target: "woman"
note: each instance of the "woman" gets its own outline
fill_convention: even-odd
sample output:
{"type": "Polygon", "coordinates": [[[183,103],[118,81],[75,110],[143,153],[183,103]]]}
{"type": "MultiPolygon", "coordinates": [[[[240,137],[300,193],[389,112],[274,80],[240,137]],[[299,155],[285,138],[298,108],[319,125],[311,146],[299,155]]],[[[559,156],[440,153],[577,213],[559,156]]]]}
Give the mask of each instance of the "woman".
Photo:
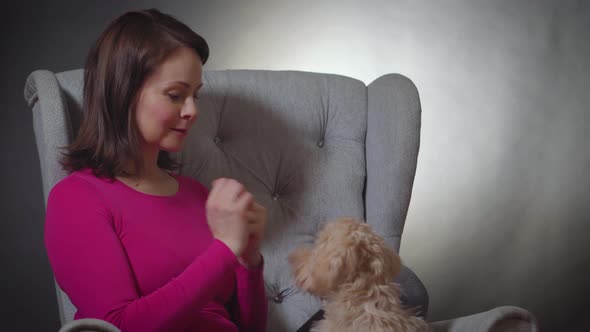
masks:
{"type": "Polygon", "coordinates": [[[51,190],[47,204],[45,242],[49,259],[58,283],[78,309],[75,318],[99,318],[110,322],[124,331],[265,331],[267,308],[262,271],[263,263],[260,247],[266,220],[266,211],[241,184],[234,180],[221,178],[213,181],[211,192],[194,179],[170,173],[179,166],[169,155],[169,151],[179,151],[198,114],[198,92],[202,85],[202,70],[209,53],[206,41],[181,22],[156,10],[127,12],[110,24],[89,52],[84,73],[84,116],[76,139],[67,149],[61,164],[71,173],[51,190]]]}

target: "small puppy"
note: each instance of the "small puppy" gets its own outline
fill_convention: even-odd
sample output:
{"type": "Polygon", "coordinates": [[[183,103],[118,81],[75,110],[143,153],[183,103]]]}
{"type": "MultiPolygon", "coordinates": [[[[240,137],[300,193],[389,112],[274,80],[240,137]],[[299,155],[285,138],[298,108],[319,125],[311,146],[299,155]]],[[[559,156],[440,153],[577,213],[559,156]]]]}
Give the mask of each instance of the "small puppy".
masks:
{"type": "Polygon", "coordinates": [[[413,315],[412,311],[403,307],[400,301],[400,290],[398,285],[393,282],[394,277],[401,271],[401,259],[392,249],[388,248],[383,239],[371,230],[370,226],[363,222],[348,218],[340,218],[325,225],[318,235],[313,247],[299,247],[289,254],[289,259],[297,286],[313,295],[321,297],[325,300],[324,309],[324,319],[315,323],[312,332],[352,332],[431,331],[425,321],[413,315]]]}

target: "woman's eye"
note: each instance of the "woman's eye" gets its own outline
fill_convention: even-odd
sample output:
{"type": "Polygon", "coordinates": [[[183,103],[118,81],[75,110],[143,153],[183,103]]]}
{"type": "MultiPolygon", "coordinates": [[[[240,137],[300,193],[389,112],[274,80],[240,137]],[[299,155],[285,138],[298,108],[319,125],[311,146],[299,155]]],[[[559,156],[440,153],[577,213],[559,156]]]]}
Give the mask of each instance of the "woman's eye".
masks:
{"type": "Polygon", "coordinates": [[[182,100],[182,96],[181,95],[173,94],[169,93],[168,95],[171,101],[176,102],[178,102],[182,100]]]}
{"type": "Polygon", "coordinates": [[[193,96],[194,99],[199,100],[200,99],[198,95],[197,96],[193,96]]]}

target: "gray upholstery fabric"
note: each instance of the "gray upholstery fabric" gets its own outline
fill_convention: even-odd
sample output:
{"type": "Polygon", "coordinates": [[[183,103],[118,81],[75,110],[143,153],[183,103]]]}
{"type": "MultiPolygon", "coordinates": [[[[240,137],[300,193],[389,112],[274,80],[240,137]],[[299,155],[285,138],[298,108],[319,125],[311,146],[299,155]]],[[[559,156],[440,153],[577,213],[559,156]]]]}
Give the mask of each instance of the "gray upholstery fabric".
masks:
{"type": "Polygon", "coordinates": [[[511,306],[501,306],[485,312],[450,320],[442,321],[430,324],[435,332],[443,331],[456,332],[479,331],[502,332],[533,331],[538,331],[536,318],[527,311],[517,307],[511,306]]]}
{"type": "Polygon", "coordinates": [[[395,282],[403,286],[402,291],[401,300],[407,307],[416,309],[417,315],[424,318],[428,318],[428,312],[429,300],[427,291],[422,282],[414,272],[406,266],[403,266],[400,274],[396,277],[395,282]]]}
{"type": "Polygon", "coordinates": [[[270,298],[289,293],[280,303],[270,301],[269,331],[293,331],[319,309],[319,301],[299,292],[295,293],[290,271],[286,263],[288,252],[299,244],[312,242],[314,235],[326,219],[342,215],[363,217],[364,206],[362,194],[365,175],[364,139],[366,130],[366,89],[363,83],[352,79],[330,75],[295,72],[234,71],[230,72],[209,72],[204,74],[204,87],[200,95],[201,113],[178,159],[186,165],[181,172],[195,177],[208,186],[213,179],[224,176],[239,179],[269,211],[269,221],[262,251],[265,258],[265,280],[270,298]]]}
{"type": "Polygon", "coordinates": [[[118,328],[111,324],[105,321],[97,319],[87,318],[72,321],[62,326],[62,328],[57,332],[121,332],[118,328]]]}
{"type": "MultiPolygon", "coordinates": [[[[187,138],[185,148],[175,156],[185,165],[178,172],[194,177],[207,186],[216,178],[222,176],[235,178],[243,183],[269,211],[266,239],[262,250],[265,257],[265,280],[269,302],[268,332],[294,331],[320,308],[320,301],[295,290],[286,259],[287,254],[298,245],[312,242],[315,234],[326,220],[338,216],[362,217],[398,251],[412,188],[419,145],[420,121],[420,105],[417,90],[410,80],[400,75],[384,75],[368,86],[358,80],[336,75],[287,71],[259,71],[231,70],[204,72],[204,86],[200,94],[198,120],[187,138]]],[[[78,128],[81,117],[82,69],[54,74],[47,71],[34,71],[26,81],[25,98],[33,110],[34,131],[40,158],[45,201],[51,188],[66,175],[59,166],[59,148],[68,145],[78,128]]],[[[396,280],[402,285],[405,300],[412,306],[420,306],[424,315],[428,309],[428,297],[425,287],[410,269],[405,268],[396,280]]],[[[62,324],[71,322],[75,310],[64,293],[57,286],[62,324]]]]}
{"type": "Polygon", "coordinates": [[[366,193],[366,220],[393,246],[399,251],[401,237],[410,200],[416,167],[420,136],[421,110],[417,89],[409,79],[399,74],[390,74],[378,78],[368,86],[368,121],[366,137],[367,178],[366,193]]]}
{"type": "MultiPolygon", "coordinates": [[[[73,136],[70,114],[63,94],[56,76],[51,72],[43,70],[35,72],[28,77],[25,87],[25,99],[33,111],[33,127],[39,156],[45,204],[51,188],[68,174],[59,166],[60,148],[66,146],[71,140],[73,136]]],[[[63,325],[72,320],[76,310],[65,293],[56,285],[57,298],[61,321],[63,325]]]]}

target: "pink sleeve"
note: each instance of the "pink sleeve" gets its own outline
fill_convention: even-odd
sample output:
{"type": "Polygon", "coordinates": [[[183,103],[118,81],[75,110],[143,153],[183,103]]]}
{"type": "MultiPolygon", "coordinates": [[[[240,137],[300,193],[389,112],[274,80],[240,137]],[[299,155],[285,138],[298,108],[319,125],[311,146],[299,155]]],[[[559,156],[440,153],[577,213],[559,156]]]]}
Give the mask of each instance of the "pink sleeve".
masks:
{"type": "Polygon", "coordinates": [[[157,290],[146,296],[139,297],[133,276],[124,251],[113,227],[113,216],[98,193],[90,184],[81,179],[69,178],[68,182],[58,184],[52,191],[48,199],[45,229],[45,241],[47,252],[56,280],[83,316],[102,319],[110,322],[127,332],[170,331],[178,330],[189,322],[194,313],[211,300],[225,286],[218,280],[225,280],[221,276],[233,272],[239,263],[229,248],[221,242],[216,240],[178,276],[157,290]]]}
{"type": "Polygon", "coordinates": [[[266,296],[263,275],[263,269],[264,261],[259,268],[249,269],[238,263],[235,269],[236,283],[236,291],[237,293],[231,308],[232,315],[241,332],[264,332],[266,328],[268,306],[266,296]]]}
{"type": "MultiPolygon", "coordinates": [[[[235,268],[236,284],[236,293],[229,307],[233,320],[236,324],[241,332],[264,332],[266,328],[268,305],[266,297],[263,274],[264,259],[259,267],[252,269],[247,268],[238,263],[235,268]]],[[[207,188],[198,182],[194,181],[208,197],[209,192],[207,188]]]]}

